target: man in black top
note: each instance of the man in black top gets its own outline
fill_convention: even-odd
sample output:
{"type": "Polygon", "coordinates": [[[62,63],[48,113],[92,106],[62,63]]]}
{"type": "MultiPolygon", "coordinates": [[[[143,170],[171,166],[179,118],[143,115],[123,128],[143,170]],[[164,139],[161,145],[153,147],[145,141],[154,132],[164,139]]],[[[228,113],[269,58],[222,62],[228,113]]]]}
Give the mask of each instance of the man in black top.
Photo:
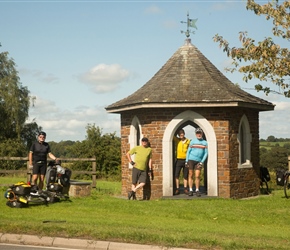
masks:
{"type": "Polygon", "coordinates": [[[38,186],[39,190],[42,190],[44,185],[44,180],[46,172],[47,164],[47,154],[51,159],[55,160],[57,159],[51,152],[49,144],[45,142],[46,134],[45,132],[39,132],[38,137],[38,141],[37,141],[33,143],[30,149],[29,156],[29,165],[32,166],[33,172],[32,181],[32,185],[37,185],[37,179],[39,179],[39,183],[38,186]]]}

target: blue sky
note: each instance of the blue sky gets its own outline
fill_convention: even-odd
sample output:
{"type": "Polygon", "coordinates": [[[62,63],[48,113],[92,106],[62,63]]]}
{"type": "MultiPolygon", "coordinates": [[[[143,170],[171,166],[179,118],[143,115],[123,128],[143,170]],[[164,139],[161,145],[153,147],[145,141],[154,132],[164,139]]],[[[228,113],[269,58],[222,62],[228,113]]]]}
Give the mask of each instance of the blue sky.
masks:
{"type": "MultiPolygon", "coordinates": [[[[258,41],[271,35],[271,23],[245,9],[246,1],[116,1],[62,1],[50,0],[42,1],[0,0],[0,52],[8,51],[10,56],[15,60],[21,83],[29,89],[32,95],[36,98],[34,107],[30,107],[29,122],[34,118],[47,134],[47,141],[76,140],[85,140],[87,124],[94,124],[102,129],[104,133],[116,132],[120,136],[120,118],[118,114],[110,114],[106,112],[105,107],[133,93],[148,81],[184,43],[185,37],[180,30],[186,30],[186,25],[180,22],[187,20],[187,12],[192,19],[199,19],[196,23],[197,29],[191,36],[192,43],[224,74],[234,83],[238,83],[248,92],[276,104],[275,111],[260,112],[260,137],[265,139],[270,135],[290,138],[288,124],[290,120],[290,101],[282,96],[272,94],[268,96],[251,90],[257,81],[249,84],[243,83],[241,74],[226,73],[224,69],[230,62],[226,55],[212,39],[215,34],[221,35],[229,41],[231,45],[239,46],[238,31],[248,31],[249,35],[258,41]]],[[[268,1],[256,1],[262,4],[268,1]]]]}

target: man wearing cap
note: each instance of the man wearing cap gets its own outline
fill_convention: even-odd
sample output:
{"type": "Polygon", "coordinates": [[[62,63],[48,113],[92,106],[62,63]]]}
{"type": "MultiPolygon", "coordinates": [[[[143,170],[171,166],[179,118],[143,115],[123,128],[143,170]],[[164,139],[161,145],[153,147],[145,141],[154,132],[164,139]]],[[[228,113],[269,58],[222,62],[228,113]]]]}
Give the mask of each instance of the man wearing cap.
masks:
{"type": "Polygon", "coordinates": [[[188,195],[193,197],[193,170],[195,170],[195,180],[196,194],[199,198],[201,195],[199,190],[200,182],[200,178],[201,170],[206,159],[208,155],[208,145],[207,141],[203,139],[203,131],[200,127],[195,130],[196,135],[195,139],[191,140],[187,153],[186,160],[186,165],[189,169],[189,181],[188,179],[189,187],[189,191],[188,195]]]}
{"type": "Polygon", "coordinates": [[[137,199],[136,198],[135,194],[138,189],[143,187],[146,183],[147,175],[147,167],[149,167],[149,174],[151,173],[152,169],[152,151],[151,147],[148,147],[149,139],[145,137],[141,139],[141,145],[139,146],[135,146],[135,147],[128,151],[126,155],[130,163],[133,167],[132,172],[132,185],[131,190],[128,194],[128,199],[130,200],[133,196],[133,199],[137,199]],[[135,155],[134,161],[132,161],[131,155],[135,155]]]}
{"type": "Polygon", "coordinates": [[[38,136],[38,140],[32,144],[30,149],[29,156],[29,164],[31,167],[33,172],[32,181],[32,185],[37,185],[37,179],[39,179],[39,183],[38,186],[39,190],[42,190],[44,185],[44,180],[46,172],[47,166],[47,154],[52,160],[57,160],[57,159],[51,152],[49,144],[45,142],[46,134],[45,132],[39,132],[38,136]]]}

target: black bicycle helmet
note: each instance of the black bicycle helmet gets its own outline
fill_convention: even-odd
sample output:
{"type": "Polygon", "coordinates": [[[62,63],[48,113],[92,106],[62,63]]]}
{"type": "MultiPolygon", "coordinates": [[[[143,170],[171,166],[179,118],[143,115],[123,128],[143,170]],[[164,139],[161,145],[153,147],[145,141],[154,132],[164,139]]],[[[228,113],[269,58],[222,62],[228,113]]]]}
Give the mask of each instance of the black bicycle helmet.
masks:
{"type": "Polygon", "coordinates": [[[40,131],[38,135],[38,136],[42,135],[46,137],[46,133],[42,131],[40,131]]]}
{"type": "Polygon", "coordinates": [[[203,133],[203,130],[200,128],[196,128],[195,133],[203,133]]]}

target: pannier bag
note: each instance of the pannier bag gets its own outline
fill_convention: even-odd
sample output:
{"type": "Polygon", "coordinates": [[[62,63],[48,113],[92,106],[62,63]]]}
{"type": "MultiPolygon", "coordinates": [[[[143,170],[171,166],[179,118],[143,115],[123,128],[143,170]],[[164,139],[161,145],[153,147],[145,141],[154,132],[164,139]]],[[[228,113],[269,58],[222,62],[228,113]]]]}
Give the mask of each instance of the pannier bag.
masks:
{"type": "Polygon", "coordinates": [[[47,190],[48,190],[52,192],[62,192],[63,188],[63,186],[61,184],[57,183],[50,183],[49,185],[48,183],[47,190]]]}
{"type": "Polygon", "coordinates": [[[261,180],[262,182],[266,182],[267,180],[267,182],[271,180],[271,178],[267,167],[265,167],[261,166],[260,169],[261,180]]]}
{"type": "Polygon", "coordinates": [[[284,186],[284,176],[285,170],[283,169],[277,169],[276,172],[276,184],[280,186],[284,186]]]}
{"type": "Polygon", "coordinates": [[[28,207],[28,203],[24,203],[17,200],[13,200],[15,201],[8,201],[7,200],[6,205],[12,208],[21,208],[28,207]]]}
{"type": "Polygon", "coordinates": [[[51,183],[55,183],[56,181],[56,175],[57,171],[56,169],[52,167],[48,167],[47,169],[46,176],[46,182],[47,184],[51,183]]]}
{"type": "Polygon", "coordinates": [[[14,208],[18,208],[27,207],[28,205],[28,201],[26,197],[19,196],[15,194],[15,192],[11,189],[13,188],[10,188],[5,192],[4,197],[9,200],[6,203],[7,206],[14,208]]]}
{"type": "Polygon", "coordinates": [[[26,184],[28,183],[23,182],[19,182],[15,184],[14,183],[11,187],[10,185],[11,190],[16,194],[14,195],[18,195],[21,196],[30,194],[31,189],[31,185],[26,184]]]}
{"type": "Polygon", "coordinates": [[[70,169],[65,169],[65,173],[60,176],[60,181],[61,183],[64,187],[68,187],[70,183],[70,181],[71,173],[72,173],[70,169]]]}

